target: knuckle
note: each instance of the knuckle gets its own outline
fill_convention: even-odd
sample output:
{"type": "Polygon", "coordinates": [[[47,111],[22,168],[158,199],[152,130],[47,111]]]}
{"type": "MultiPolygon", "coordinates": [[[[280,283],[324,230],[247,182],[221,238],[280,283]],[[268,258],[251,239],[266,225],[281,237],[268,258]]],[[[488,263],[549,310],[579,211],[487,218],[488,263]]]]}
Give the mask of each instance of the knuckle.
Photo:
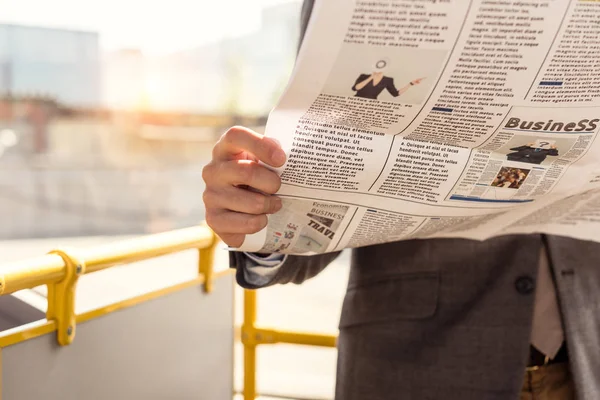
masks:
{"type": "Polygon", "coordinates": [[[234,127],[230,127],[223,135],[222,138],[224,142],[231,143],[235,143],[239,138],[242,133],[243,132],[241,127],[237,126],[232,126],[234,127]]]}
{"type": "Polygon", "coordinates": [[[223,145],[224,135],[222,135],[217,142],[213,148],[212,147],[211,157],[213,160],[217,158],[220,150],[220,147],[223,145]]]}
{"type": "Polygon", "coordinates": [[[233,125],[233,126],[229,128],[229,130],[239,132],[237,133],[245,131],[247,129],[243,126],[239,125],[233,125]]]}
{"type": "Polygon", "coordinates": [[[218,230],[219,230],[218,223],[218,219],[215,214],[211,212],[207,212],[205,216],[206,224],[207,222],[208,226],[212,228],[215,232],[218,230]]]}
{"type": "Polygon", "coordinates": [[[242,184],[249,184],[253,182],[257,172],[256,169],[256,165],[252,163],[237,163],[237,172],[238,178],[242,184]]]}
{"type": "Polygon", "coordinates": [[[268,175],[264,176],[263,180],[264,184],[265,191],[269,194],[274,194],[280,190],[282,184],[280,177],[275,173],[270,171],[269,170],[268,175]]]}
{"type": "Polygon", "coordinates": [[[268,200],[266,196],[262,195],[256,195],[254,198],[253,204],[252,206],[252,210],[254,214],[262,214],[266,212],[268,204],[268,200]]]}
{"type": "Polygon", "coordinates": [[[202,195],[203,203],[204,203],[206,208],[209,209],[213,203],[213,195],[212,191],[206,190],[205,190],[202,195]]]}
{"type": "Polygon", "coordinates": [[[208,187],[216,187],[224,183],[230,179],[229,175],[229,169],[230,167],[229,162],[213,162],[207,165],[203,171],[203,177],[204,181],[208,187]]]}
{"type": "Polygon", "coordinates": [[[212,176],[214,167],[212,162],[203,167],[202,172],[202,178],[207,185],[209,181],[212,176]]]}

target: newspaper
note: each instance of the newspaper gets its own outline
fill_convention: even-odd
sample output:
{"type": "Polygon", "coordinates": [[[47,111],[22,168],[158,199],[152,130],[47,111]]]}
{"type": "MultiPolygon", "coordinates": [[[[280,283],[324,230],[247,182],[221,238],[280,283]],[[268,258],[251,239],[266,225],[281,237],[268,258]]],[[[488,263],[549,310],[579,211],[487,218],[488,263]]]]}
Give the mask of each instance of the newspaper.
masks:
{"type": "Polygon", "coordinates": [[[267,124],[266,135],[278,140],[288,156],[286,164],[276,170],[282,180],[283,209],[269,219],[268,227],[255,235],[249,235],[240,250],[307,255],[400,240],[423,238],[465,238],[479,240],[506,234],[546,233],[600,242],[600,143],[597,139],[600,122],[600,2],[560,0],[331,0],[317,1],[291,80],[267,124]]]}

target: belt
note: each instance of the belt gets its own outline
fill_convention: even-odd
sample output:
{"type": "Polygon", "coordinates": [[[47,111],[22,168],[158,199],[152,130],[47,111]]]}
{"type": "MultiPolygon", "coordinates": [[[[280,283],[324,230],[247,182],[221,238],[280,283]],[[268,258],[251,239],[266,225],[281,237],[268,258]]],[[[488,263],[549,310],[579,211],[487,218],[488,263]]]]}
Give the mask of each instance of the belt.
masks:
{"type": "Polygon", "coordinates": [[[533,346],[530,346],[530,350],[529,359],[527,367],[528,370],[534,370],[546,365],[550,365],[560,363],[565,363],[569,361],[567,347],[564,341],[561,347],[556,355],[553,359],[549,359],[549,358],[539,351],[533,346]]]}

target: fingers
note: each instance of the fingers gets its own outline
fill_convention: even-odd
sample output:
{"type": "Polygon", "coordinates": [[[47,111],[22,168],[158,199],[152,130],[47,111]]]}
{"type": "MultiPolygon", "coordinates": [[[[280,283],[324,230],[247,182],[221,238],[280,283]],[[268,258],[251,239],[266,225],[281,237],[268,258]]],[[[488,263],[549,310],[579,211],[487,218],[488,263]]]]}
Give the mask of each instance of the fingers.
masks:
{"type": "Polygon", "coordinates": [[[248,153],[257,159],[273,167],[281,167],[285,162],[286,156],[280,146],[275,140],[266,137],[246,128],[240,127],[233,127],[226,132],[221,138],[213,150],[213,160],[229,160],[243,158],[244,153],[248,153]]]}
{"type": "Polygon", "coordinates": [[[206,209],[206,221],[216,234],[229,246],[238,247],[243,243],[245,235],[256,233],[265,228],[268,221],[267,215],[278,211],[282,208],[281,199],[271,195],[278,191],[281,185],[281,180],[277,174],[258,162],[262,162],[273,167],[281,167],[285,162],[285,154],[278,143],[274,140],[242,127],[233,127],[225,133],[213,149],[213,160],[203,168],[203,178],[206,183],[206,189],[203,196],[206,209]],[[248,190],[243,187],[249,187],[256,190],[248,190]]]}
{"type": "Polygon", "coordinates": [[[245,235],[257,233],[266,227],[268,222],[267,214],[278,212],[281,208],[281,201],[278,197],[265,195],[240,188],[233,187],[219,192],[208,190],[204,194],[204,200],[206,207],[206,222],[217,235],[227,244],[232,247],[239,247],[243,243],[245,235]]]}
{"type": "Polygon", "coordinates": [[[233,160],[219,163],[212,163],[206,166],[203,172],[203,177],[208,188],[220,188],[246,185],[267,194],[273,194],[277,192],[282,184],[280,178],[276,173],[253,161],[249,160],[233,160]]]}
{"type": "Polygon", "coordinates": [[[266,195],[235,187],[227,187],[220,189],[207,189],[204,193],[203,198],[205,205],[208,210],[224,210],[255,215],[268,214],[273,214],[280,210],[282,206],[282,202],[279,197],[266,195]]]}
{"type": "Polygon", "coordinates": [[[244,235],[257,233],[267,226],[268,220],[267,215],[253,215],[224,210],[207,210],[206,217],[207,224],[219,235],[240,234],[244,235]]]}
{"type": "Polygon", "coordinates": [[[275,213],[280,210],[282,206],[281,199],[275,196],[266,195],[235,187],[230,187],[219,190],[207,189],[203,197],[206,208],[206,222],[217,235],[227,244],[232,247],[239,247],[245,239],[245,235],[257,233],[266,227],[268,222],[267,214],[275,213]]]}
{"type": "Polygon", "coordinates": [[[224,243],[225,243],[229,246],[234,248],[238,248],[241,247],[244,242],[245,238],[245,235],[241,234],[222,234],[218,235],[224,243]]]}

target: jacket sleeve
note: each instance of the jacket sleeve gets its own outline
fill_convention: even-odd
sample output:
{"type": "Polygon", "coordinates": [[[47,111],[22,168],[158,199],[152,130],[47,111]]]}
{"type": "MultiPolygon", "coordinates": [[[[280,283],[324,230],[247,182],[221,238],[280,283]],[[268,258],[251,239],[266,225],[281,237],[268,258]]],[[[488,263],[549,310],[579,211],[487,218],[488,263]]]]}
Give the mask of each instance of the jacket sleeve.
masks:
{"type": "Polygon", "coordinates": [[[399,90],[395,86],[393,78],[389,78],[387,81],[386,88],[390,94],[394,97],[398,97],[400,93],[399,94],[399,90]]]}
{"type": "Polygon", "coordinates": [[[352,87],[352,91],[357,91],[356,86],[357,85],[361,82],[369,78],[369,75],[365,74],[361,74],[356,80],[353,86],[352,87]]]}
{"type": "Polygon", "coordinates": [[[311,256],[288,256],[275,275],[268,282],[263,285],[257,286],[247,281],[245,272],[249,258],[242,252],[230,252],[230,267],[236,269],[236,279],[239,285],[247,289],[256,289],[270,286],[278,284],[286,284],[291,283],[296,284],[300,284],[307,280],[312,278],[317,275],[322,271],[333,261],[337,258],[340,252],[328,253],[311,256]]]}
{"type": "Polygon", "coordinates": [[[532,147],[524,145],[522,146],[511,148],[509,149],[512,151],[522,151],[530,148],[532,147]]]}

